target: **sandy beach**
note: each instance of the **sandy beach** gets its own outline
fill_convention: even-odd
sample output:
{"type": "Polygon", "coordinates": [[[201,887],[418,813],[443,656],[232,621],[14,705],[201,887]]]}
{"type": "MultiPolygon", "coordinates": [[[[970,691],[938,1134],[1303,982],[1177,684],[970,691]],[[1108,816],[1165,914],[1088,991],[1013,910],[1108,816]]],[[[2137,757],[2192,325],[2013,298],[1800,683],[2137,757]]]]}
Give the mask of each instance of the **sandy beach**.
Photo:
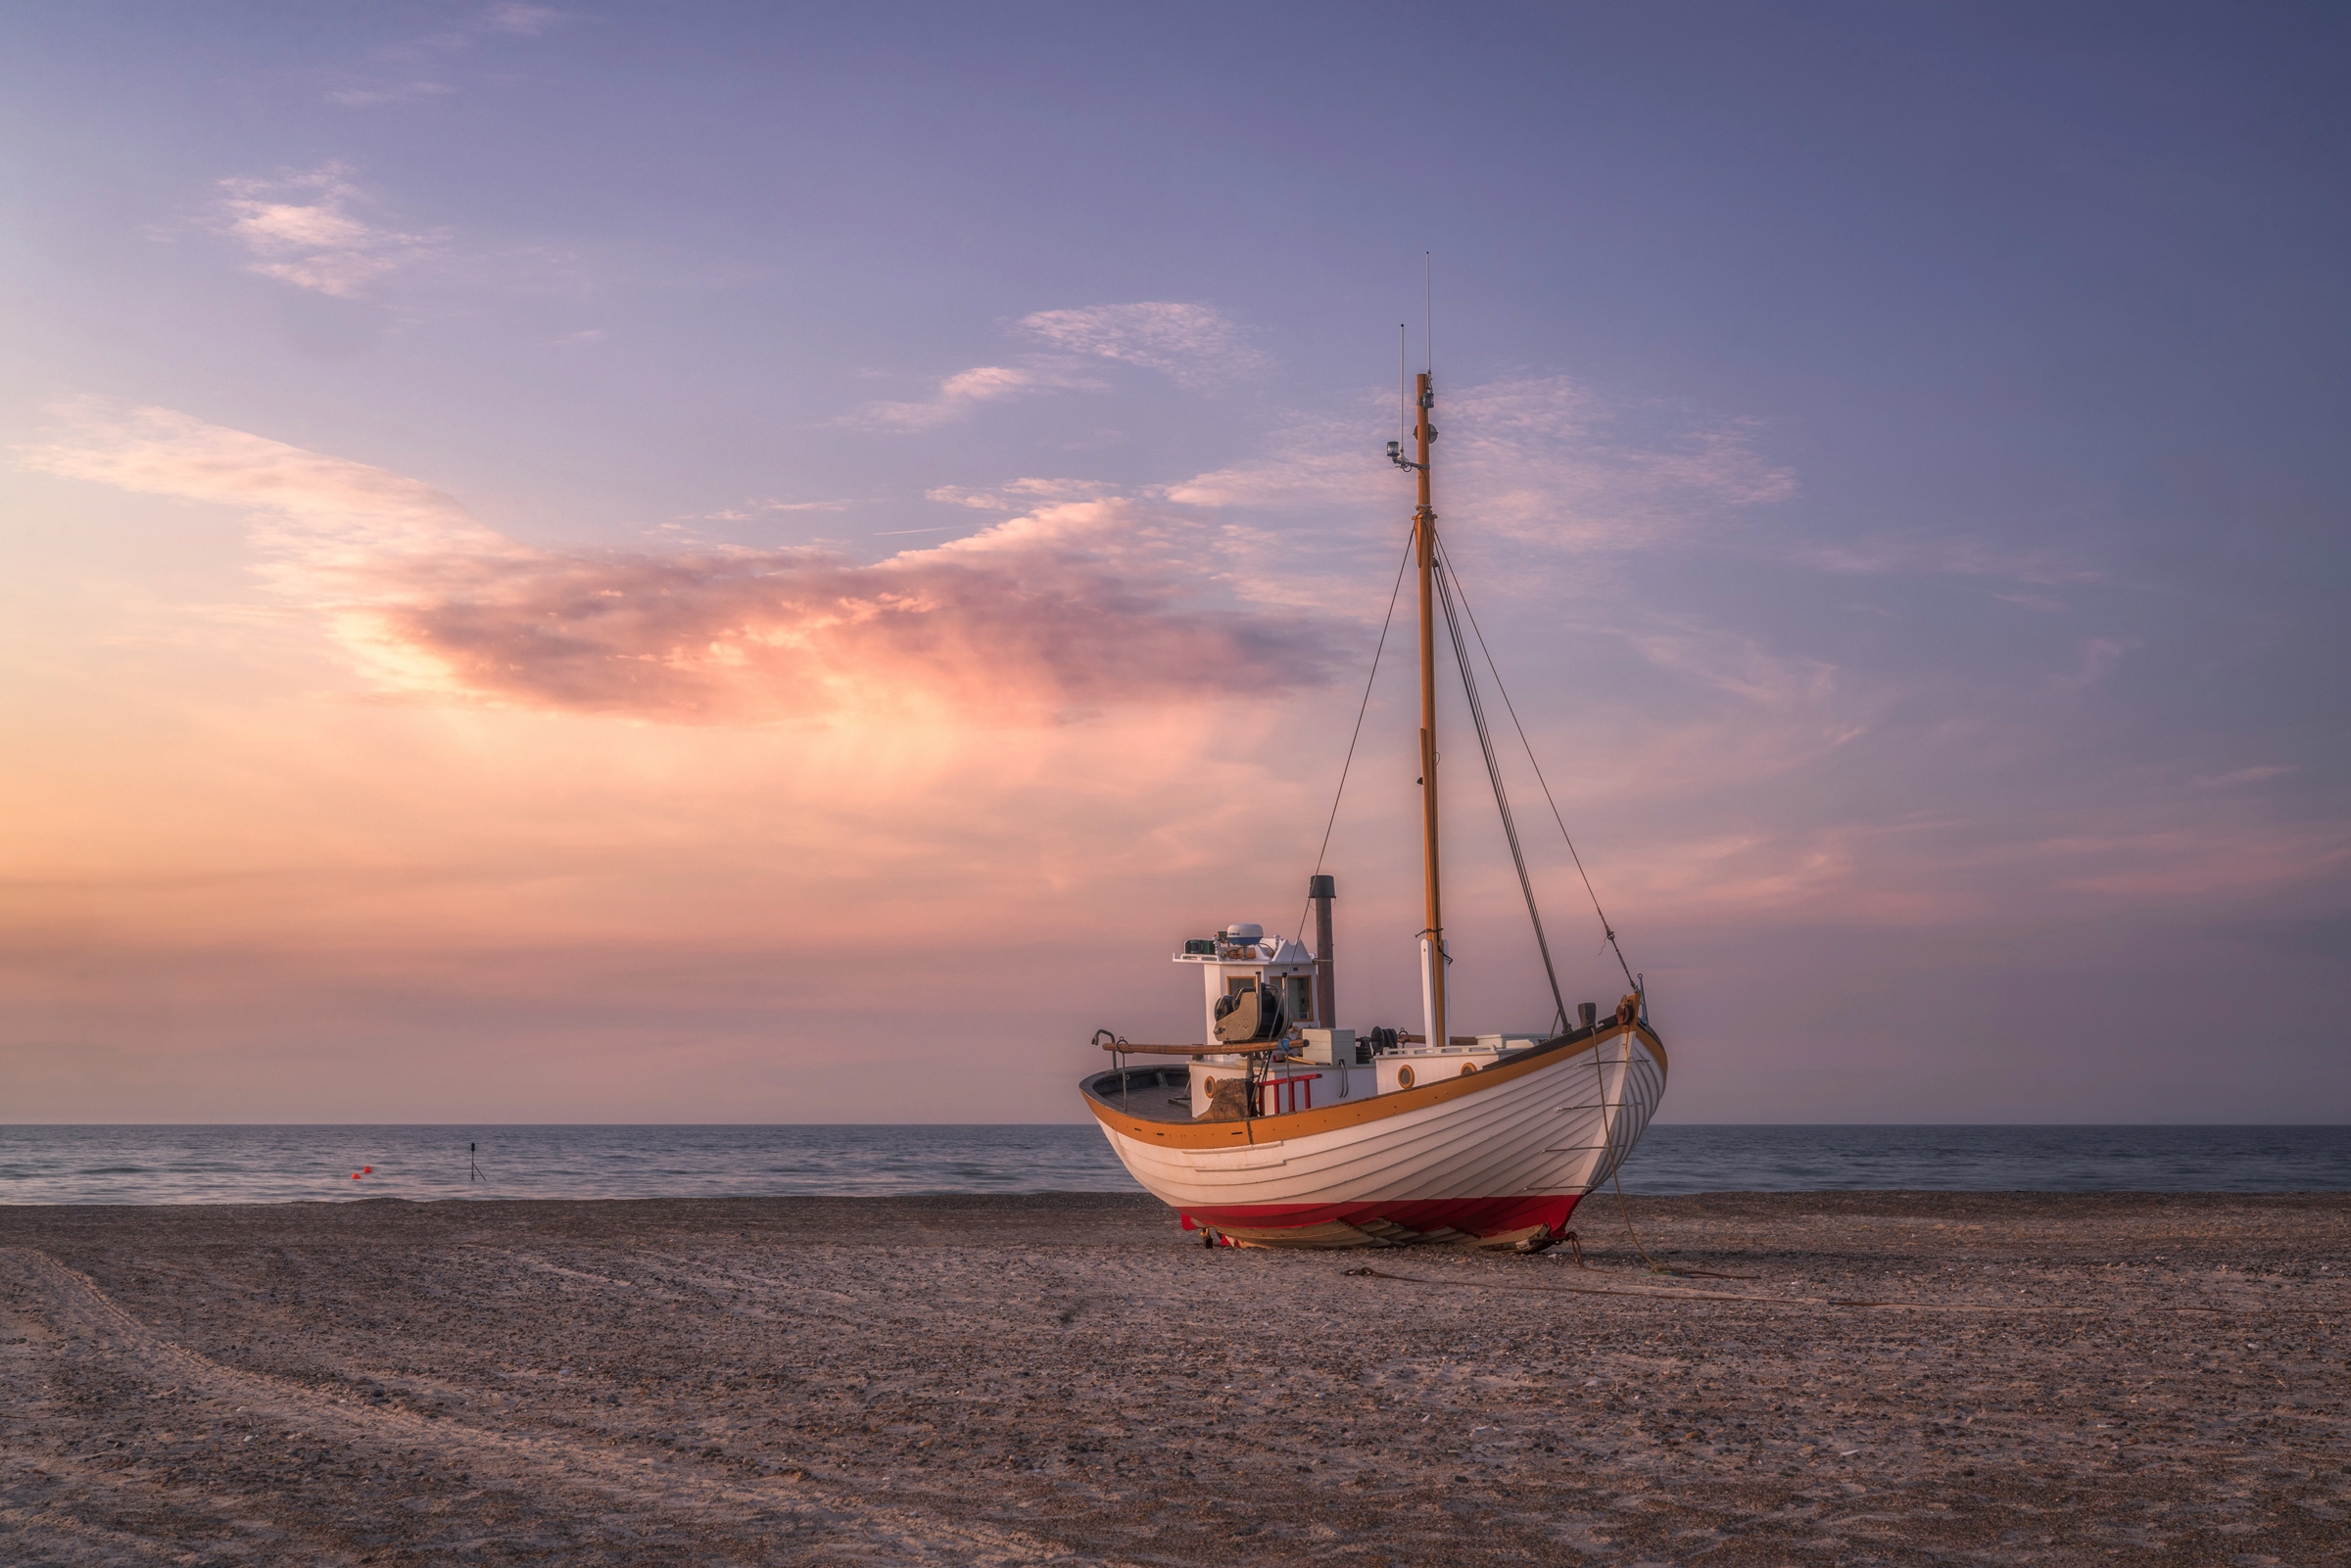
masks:
{"type": "Polygon", "coordinates": [[[1313,1254],[1203,1250],[1151,1200],[1119,1196],[15,1209],[0,1212],[0,1560],[10,1564],[803,1563],[2316,1563],[2351,1560],[2350,1340],[2351,1197],[1789,1194],[1633,1200],[1630,1213],[1658,1274],[1634,1254],[1610,1197],[1578,1214],[1588,1262],[1420,1250],[1313,1254]]]}

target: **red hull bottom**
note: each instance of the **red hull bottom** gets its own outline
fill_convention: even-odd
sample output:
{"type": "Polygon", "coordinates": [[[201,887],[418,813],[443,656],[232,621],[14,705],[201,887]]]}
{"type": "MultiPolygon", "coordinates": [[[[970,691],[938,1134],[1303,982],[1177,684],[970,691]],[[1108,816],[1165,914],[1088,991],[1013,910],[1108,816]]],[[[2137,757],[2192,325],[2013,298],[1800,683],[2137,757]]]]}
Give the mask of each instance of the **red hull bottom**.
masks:
{"type": "Polygon", "coordinates": [[[1546,1246],[1564,1235],[1577,1196],[1549,1195],[1289,1205],[1251,1205],[1197,1207],[1177,1210],[1183,1229],[1209,1231],[1218,1239],[1243,1239],[1254,1245],[1285,1245],[1282,1232],[1297,1232],[1297,1245],[1343,1246],[1341,1226],[1361,1231],[1363,1243],[1395,1244],[1425,1240],[1509,1240],[1546,1246]]]}

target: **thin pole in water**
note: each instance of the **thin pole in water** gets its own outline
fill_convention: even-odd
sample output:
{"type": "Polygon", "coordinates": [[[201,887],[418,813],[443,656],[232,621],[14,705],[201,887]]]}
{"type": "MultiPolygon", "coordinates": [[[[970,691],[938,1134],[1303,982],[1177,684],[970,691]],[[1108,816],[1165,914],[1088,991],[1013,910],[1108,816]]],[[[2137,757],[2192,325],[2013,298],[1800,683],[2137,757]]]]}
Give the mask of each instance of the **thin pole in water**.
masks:
{"type": "Polygon", "coordinates": [[[478,1150],[478,1143],[469,1142],[469,1180],[476,1181],[483,1179],[478,1167],[478,1162],[475,1157],[478,1150]]]}

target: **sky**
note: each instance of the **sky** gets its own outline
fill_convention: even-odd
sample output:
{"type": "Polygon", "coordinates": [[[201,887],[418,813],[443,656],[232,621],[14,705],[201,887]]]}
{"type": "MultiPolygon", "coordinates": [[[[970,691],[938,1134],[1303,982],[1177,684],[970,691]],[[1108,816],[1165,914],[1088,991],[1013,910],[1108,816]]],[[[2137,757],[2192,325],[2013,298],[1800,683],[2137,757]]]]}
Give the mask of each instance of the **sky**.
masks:
{"type": "MultiPolygon", "coordinates": [[[[2351,1117],[2351,20],[2327,6],[914,5],[20,4],[0,20],[0,1121],[1077,1121],[1096,1027],[1145,1041],[1199,1037],[1197,981],[1169,955],[1231,921],[1295,933],[1317,858],[1335,878],[1341,1023],[1417,1026],[1418,843],[1410,594],[1372,671],[1411,511],[1411,479],[1388,465],[1401,350],[1435,374],[1439,526],[1489,648],[1505,773],[1569,1004],[1623,991],[1560,826],[1646,984],[1673,1067],[1661,1117],[1681,1121],[2341,1121],[2351,1117]]],[[[1457,688],[1440,718],[1455,1027],[1540,1029],[1551,1002],[1457,688]]]]}

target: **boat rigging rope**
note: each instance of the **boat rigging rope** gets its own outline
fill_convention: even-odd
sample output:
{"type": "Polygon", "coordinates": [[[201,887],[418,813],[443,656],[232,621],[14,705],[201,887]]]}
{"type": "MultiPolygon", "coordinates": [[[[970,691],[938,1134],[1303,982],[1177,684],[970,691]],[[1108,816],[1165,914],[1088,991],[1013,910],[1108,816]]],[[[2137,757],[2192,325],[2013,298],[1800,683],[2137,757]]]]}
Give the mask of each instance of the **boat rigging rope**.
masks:
{"type": "MultiPolygon", "coordinates": [[[[1522,744],[1532,769],[1602,925],[1606,941],[1615,953],[1628,984],[1638,991],[1640,984],[1621,951],[1617,935],[1605,914],[1586,869],[1567,830],[1512,703],[1463,592],[1462,606],[1522,744]]],[[[1439,543],[1440,558],[1446,556],[1441,537],[1439,543]]],[[[1445,560],[1446,573],[1453,574],[1449,559],[1445,560]]]]}
{"type": "MultiPolygon", "coordinates": [[[[1412,555],[1410,539],[1400,560],[1358,715],[1314,869],[1314,875],[1319,876],[1325,857],[1354,755],[1363,728],[1379,664],[1406,570],[1412,555]]],[[[1312,891],[1303,905],[1296,928],[1303,938],[1308,911],[1312,904],[1312,891]]]]}
{"type": "MultiPolygon", "coordinates": [[[[1616,955],[1636,997],[1642,992],[1641,982],[1634,976],[1564,825],[1505,685],[1440,539],[1438,545],[1439,583],[1449,627],[1463,670],[1465,689],[1488,768],[1554,994],[1562,1033],[1567,1022],[1520,847],[1509,808],[1468,660],[1454,615],[1454,597],[1458,593],[1462,613],[1466,617],[1546,798],[1601,922],[1607,942],[1616,955]]],[[[1592,1056],[1599,1089],[1604,1161],[1619,1203],[1619,1215],[1634,1250],[1654,1271],[1663,1271],[1643,1246],[1634,1227],[1620,1180],[1621,1158],[1615,1149],[1605,1067],[1596,1047],[1592,1056]]],[[[1626,1037],[1624,1069],[1628,1078],[1631,1070],[1631,1046],[1626,1037]]]]}
{"type": "Polygon", "coordinates": [[[1564,1035],[1569,1023],[1526,863],[1495,751],[1474,672],[1457,611],[1456,589],[1450,564],[1444,557],[1440,546],[1436,586],[1472,721],[1557,1011],[1558,1030],[1564,1035]]]}
{"type": "MultiPolygon", "coordinates": [[[[1604,935],[1637,993],[1641,988],[1627,963],[1558,807],[1475,617],[1440,538],[1436,543],[1436,584],[1483,757],[1554,999],[1558,1027],[1565,1034],[1569,1022],[1490,732],[1460,620],[1466,619],[1587,891],[1603,927],[1604,935]]],[[[1409,537],[1396,574],[1363,695],[1314,868],[1314,876],[1320,874],[1357,749],[1405,572],[1412,558],[1414,541],[1409,537]]],[[[1636,1251],[1654,1271],[1657,1269],[1633,1228],[1619,1179],[1611,1126],[1603,1104],[1604,1155],[1619,1200],[1620,1216],[1636,1251]]],[[[1301,908],[1297,928],[1303,933],[1312,899],[1312,892],[1301,908]]],[[[1595,1066],[1606,1101],[1606,1076],[1595,1051],[1595,1066]]]]}

